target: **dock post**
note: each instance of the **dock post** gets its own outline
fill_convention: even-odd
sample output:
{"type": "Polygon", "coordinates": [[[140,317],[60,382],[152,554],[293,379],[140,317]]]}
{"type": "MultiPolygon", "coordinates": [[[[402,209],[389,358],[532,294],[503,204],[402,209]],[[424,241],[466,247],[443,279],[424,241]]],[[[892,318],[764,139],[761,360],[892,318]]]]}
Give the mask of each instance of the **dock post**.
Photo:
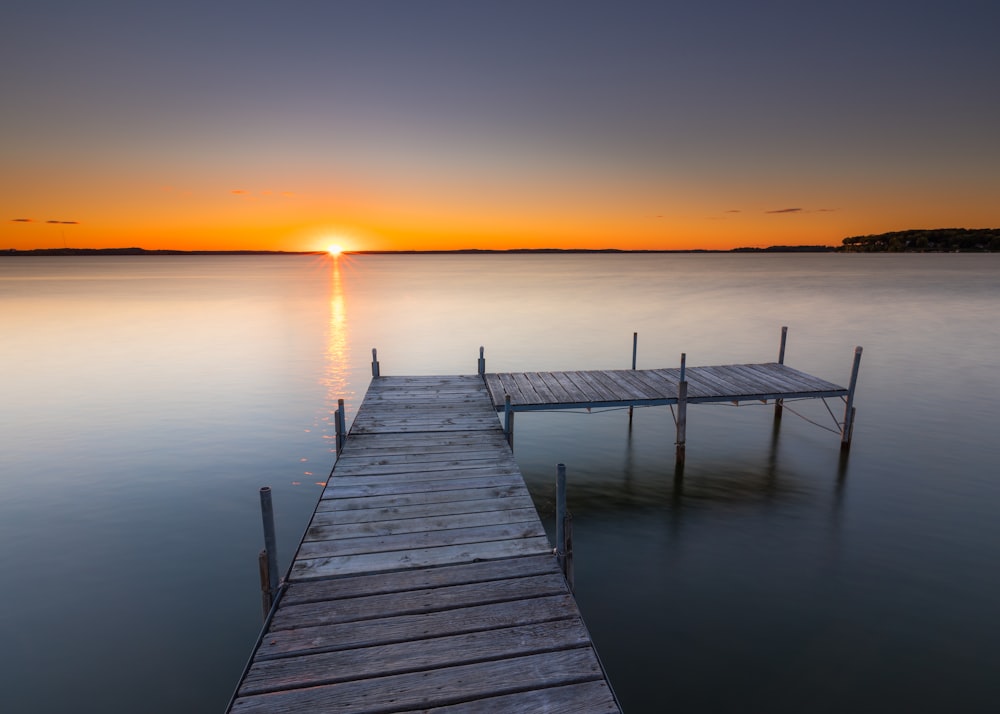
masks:
{"type": "Polygon", "coordinates": [[[481,377],[485,375],[485,366],[484,347],[480,346],[479,350],[478,367],[478,373],[481,377]]]}
{"type": "MultiPolygon", "coordinates": [[[[632,362],[632,371],[636,370],[637,362],[637,332],[633,332],[633,339],[632,362]]],[[[629,427],[631,428],[633,420],[633,412],[634,408],[631,404],[628,411],[629,417],[629,427]]]]}
{"type": "Polygon", "coordinates": [[[686,352],[681,354],[680,368],[679,381],[682,383],[686,381],[686,352]]]}
{"type": "Polygon", "coordinates": [[[565,574],[566,555],[565,544],[566,492],[566,466],[560,462],[557,466],[556,501],[556,559],[561,571],[565,574]]]}
{"type": "Polygon", "coordinates": [[[268,555],[266,550],[261,550],[258,557],[259,574],[261,587],[262,605],[262,609],[263,617],[265,622],[273,604],[271,594],[271,588],[269,574],[269,562],[268,555]]]}
{"type": "Polygon", "coordinates": [[[567,507],[566,468],[564,464],[557,464],[556,504],[556,554],[557,562],[572,593],[574,587],[574,578],[572,536],[572,516],[567,507]]]}
{"type": "MultiPolygon", "coordinates": [[[[676,465],[683,466],[685,459],[686,423],[687,400],[688,386],[687,381],[681,381],[678,386],[677,418],[676,461],[676,465]]],[[[683,372],[683,363],[682,365],[682,374],[683,372]]]]}
{"type": "MultiPolygon", "coordinates": [[[[784,365],[784,361],[788,327],[782,325],[778,360],[778,364],[784,365]]],[[[779,399],[775,399],[775,410],[774,417],[776,421],[780,420],[782,418],[783,408],[783,400],[779,399]]]]}
{"type": "Polygon", "coordinates": [[[505,395],[504,416],[504,431],[508,444],[512,449],[513,445],[513,433],[514,413],[511,407],[511,398],[509,394],[505,395]]]}
{"type": "Polygon", "coordinates": [[[336,438],[336,456],[339,458],[343,450],[346,437],[345,412],[344,399],[338,399],[338,407],[335,416],[336,438]]]}
{"type": "Polygon", "coordinates": [[[566,512],[564,525],[565,555],[565,562],[564,575],[571,593],[575,592],[575,576],[573,550],[573,515],[568,509],[566,512]]]}
{"type": "Polygon", "coordinates": [[[375,378],[380,377],[380,370],[379,363],[377,357],[377,352],[376,348],[372,348],[372,377],[375,378]]]}
{"type": "Polygon", "coordinates": [[[853,405],[861,358],[863,350],[862,346],[857,346],[855,350],[854,358],[846,402],[844,421],[842,429],[842,436],[841,447],[843,451],[849,449],[852,439],[854,423],[856,411],[853,405]]]}
{"type": "Polygon", "coordinates": [[[268,565],[268,577],[269,595],[272,603],[276,595],[279,584],[279,577],[273,508],[270,487],[260,487],[260,498],[265,545],[265,549],[268,565]]]}

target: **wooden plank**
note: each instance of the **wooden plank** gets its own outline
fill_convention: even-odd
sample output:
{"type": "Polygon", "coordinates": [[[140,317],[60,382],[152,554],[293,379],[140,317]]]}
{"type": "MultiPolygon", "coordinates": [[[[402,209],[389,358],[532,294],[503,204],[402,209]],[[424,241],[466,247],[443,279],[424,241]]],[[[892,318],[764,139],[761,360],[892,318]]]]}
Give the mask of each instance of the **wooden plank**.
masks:
{"type": "Polygon", "coordinates": [[[239,692],[241,696],[285,689],[299,688],[445,667],[464,662],[472,662],[581,647],[589,644],[589,636],[579,620],[560,620],[479,632],[346,650],[255,662],[248,673],[239,692]]]}
{"type": "Polygon", "coordinates": [[[322,580],[291,582],[282,600],[282,604],[297,604],[422,589],[476,583],[485,583],[501,580],[559,573],[555,559],[549,554],[494,561],[468,563],[425,569],[417,569],[399,572],[358,575],[322,580]]]}
{"type": "Polygon", "coordinates": [[[595,378],[593,372],[579,371],[573,371],[566,374],[584,390],[594,395],[593,401],[613,401],[617,398],[614,392],[606,388],[603,383],[595,378]]]}
{"type": "Polygon", "coordinates": [[[537,518],[533,521],[470,526],[438,530],[420,530],[396,534],[352,537],[332,542],[328,540],[307,540],[301,543],[296,557],[300,559],[317,558],[333,555],[339,557],[394,552],[427,551],[441,547],[468,546],[486,542],[535,538],[545,538],[545,533],[537,518]]]}
{"type": "Polygon", "coordinates": [[[336,498],[340,499],[373,496],[406,494],[458,490],[470,488],[480,488],[514,486],[524,482],[516,469],[508,469],[506,474],[502,469],[484,471],[484,475],[439,479],[429,477],[405,481],[393,481],[385,483],[376,482],[360,485],[339,485],[333,478],[323,493],[322,499],[336,498]]]}
{"type": "Polygon", "coordinates": [[[315,522],[307,529],[305,541],[326,541],[371,536],[383,536],[413,533],[430,530],[440,530],[478,526],[487,526],[538,521],[538,514],[530,504],[525,507],[514,509],[498,509],[495,503],[489,511],[467,511],[455,514],[436,514],[432,516],[388,519],[355,523],[331,523],[319,524],[315,522]]]}
{"type": "Polygon", "coordinates": [[[626,370],[617,370],[608,373],[616,379],[621,380],[627,383],[645,399],[656,399],[671,398],[676,396],[676,390],[671,392],[669,383],[661,379],[655,380],[659,383],[654,386],[647,380],[642,378],[642,373],[638,371],[626,370]]]}
{"type": "Polygon", "coordinates": [[[257,655],[260,660],[272,659],[310,652],[338,651],[407,641],[428,639],[429,636],[444,636],[493,630],[508,627],[567,619],[576,619],[580,616],[571,595],[566,593],[520,601],[488,604],[463,608],[459,611],[406,615],[317,627],[307,627],[271,632],[262,640],[257,655]]]}
{"type": "Polygon", "coordinates": [[[520,392],[525,403],[530,404],[542,404],[548,402],[541,395],[536,392],[529,376],[523,373],[512,373],[511,377],[520,392]]]}
{"type": "Polygon", "coordinates": [[[543,372],[539,373],[534,373],[534,378],[540,381],[552,396],[553,400],[560,403],[572,403],[575,401],[572,394],[567,390],[556,376],[556,374],[551,372],[543,372]]]}
{"type": "Polygon", "coordinates": [[[339,498],[340,494],[355,486],[365,486],[373,484],[388,486],[395,484],[425,481],[444,481],[456,479],[481,478],[488,476],[502,476],[520,474],[516,463],[512,460],[500,463],[481,461],[472,466],[453,465],[439,466],[435,463],[423,464],[412,464],[407,471],[391,471],[383,473],[378,472],[363,476],[341,475],[335,470],[327,488],[326,498],[339,498]]]}
{"type": "Polygon", "coordinates": [[[502,393],[498,395],[499,398],[497,404],[504,405],[506,395],[511,395],[512,402],[521,403],[527,403],[527,398],[521,392],[512,374],[503,374],[501,378],[502,393]]]}
{"type": "Polygon", "coordinates": [[[376,480],[383,482],[398,480],[407,480],[421,474],[434,474],[443,478],[449,475],[459,475],[463,473],[476,474],[490,470],[509,470],[517,467],[513,459],[497,459],[495,456],[491,458],[471,459],[460,461],[424,461],[412,460],[407,463],[379,465],[362,465],[338,464],[332,475],[341,484],[376,480]]]}
{"type": "Polygon", "coordinates": [[[321,527],[335,525],[370,524],[374,526],[383,521],[393,521],[469,514],[485,512],[491,513],[507,510],[516,510],[534,507],[530,497],[525,490],[524,495],[468,500],[451,500],[433,503],[375,508],[356,508],[349,510],[317,510],[309,527],[321,527]]]}
{"type": "Polygon", "coordinates": [[[270,632],[293,629],[409,615],[444,612],[472,606],[482,606],[565,594],[565,580],[559,572],[541,575],[488,582],[410,590],[401,592],[284,606],[274,615],[270,632]]]}
{"type": "Polygon", "coordinates": [[[297,558],[293,564],[291,577],[304,579],[358,573],[387,571],[405,568],[418,568],[472,561],[514,557],[551,552],[551,546],[546,537],[538,537],[464,544],[414,550],[311,558],[297,558]]]}
{"type": "Polygon", "coordinates": [[[254,714],[260,712],[351,712],[358,714],[425,708],[430,705],[456,704],[471,699],[518,692],[528,689],[541,689],[599,679],[603,676],[599,663],[590,648],[578,648],[556,652],[530,655],[410,673],[241,697],[235,701],[232,710],[235,714],[254,714]]]}
{"type": "Polygon", "coordinates": [[[607,682],[595,680],[587,682],[534,690],[470,701],[423,710],[425,714],[521,714],[525,712],[543,712],[547,714],[620,714],[620,710],[607,682]]]}
{"type": "Polygon", "coordinates": [[[629,378],[621,371],[603,371],[599,373],[604,379],[606,384],[613,385],[623,397],[631,401],[647,399],[656,399],[661,395],[652,393],[644,385],[638,384],[629,378]]]}
{"type": "Polygon", "coordinates": [[[586,401],[586,394],[582,389],[571,377],[567,372],[555,372],[551,373],[557,382],[560,384],[570,397],[569,403],[578,403],[586,401]]]}
{"type": "Polygon", "coordinates": [[[642,384],[645,384],[648,389],[664,398],[672,398],[677,396],[677,386],[679,379],[679,373],[675,376],[672,370],[636,370],[629,373],[630,378],[642,384]]]}
{"type": "Polygon", "coordinates": [[[344,448],[343,458],[384,453],[389,455],[412,453],[416,455],[426,453],[445,453],[460,452],[464,449],[490,447],[497,448],[496,438],[506,444],[501,434],[485,431],[460,432],[412,434],[408,433],[395,434],[387,433],[377,435],[352,433],[344,448]]]}
{"type": "Polygon", "coordinates": [[[412,464],[420,464],[438,462],[448,462],[454,464],[482,461],[497,461],[502,455],[504,459],[513,457],[498,451],[496,446],[485,445],[479,446],[466,446],[459,450],[447,452],[423,450],[416,445],[408,451],[399,453],[386,453],[370,452],[362,454],[353,453],[341,456],[336,463],[336,470],[343,472],[354,470],[361,470],[402,467],[412,464]]]}
{"type": "Polygon", "coordinates": [[[453,491],[439,491],[419,493],[376,496],[340,500],[334,499],[322,499],[317,506],[317,512],[328,512],[390,508],[442,503],[479,500],[485,498],[501,499],[508,497],[518,497],[528,495],[527,489],[523,482],[500,487],[472,488],[453,491]]]}

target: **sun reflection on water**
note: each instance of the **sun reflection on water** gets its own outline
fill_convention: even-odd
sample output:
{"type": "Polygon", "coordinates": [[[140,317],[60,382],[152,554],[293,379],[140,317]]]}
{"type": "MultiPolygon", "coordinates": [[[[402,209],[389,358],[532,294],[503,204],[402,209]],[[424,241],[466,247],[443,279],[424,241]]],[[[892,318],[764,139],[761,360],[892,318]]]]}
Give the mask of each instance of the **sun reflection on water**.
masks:
{"type": "Polygon", "coordinates": [[[349,404],[354,395],[350,388],[349,341],[347,306],[341,271],[341,261],[338,255],[327,260],[329,267],[329,314],[324,345],[324,367],[320,381],[326,393],[326,410],[322,418],[324,438],[330,445],[330,451],[334,453],[336,434],[335,415],[338,399],[343,399],[349,404]]]}

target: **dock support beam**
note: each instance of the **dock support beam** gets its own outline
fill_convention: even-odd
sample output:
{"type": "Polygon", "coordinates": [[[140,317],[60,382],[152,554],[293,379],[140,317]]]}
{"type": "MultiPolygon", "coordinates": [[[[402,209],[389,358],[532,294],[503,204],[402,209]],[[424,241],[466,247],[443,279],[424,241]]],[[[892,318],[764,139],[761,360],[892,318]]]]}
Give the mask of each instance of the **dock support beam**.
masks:
{"type": "Polygon", "coordinates": [[[849,449],[851,443],[856,412],[853,405],[861,358],[863,350],[862,346],[857,346],[855,350],[851,375],[848,389],[842,433],[841,449],[845,450],[849,449]]]}
{"type": "Polygon", "coordinates": [[[514,415],[511,405],[511,398],[509,394],[505,395],[504,416],[504,432],[508,444],[512,449],[513,445],[513,437],[514,415]]]}
{"type": "Polygon", "coordinates": [[[479,350],[478,367],[478,373],[481,377],[485,375],[485,366],[484,347],[480,346],[479,350]]]}
{"type": "MultiPolygon", "coordinates": [[[[267,563],[267,603],[268,612],[277,594],[279,582],[275,529],[271,491],[270,487],[260,487],[260,498],[265,546],[262,557],[267,563]]],[[[263,576],[264,568],[261,562],[261,570],[263,576]]],[[[265,584],[262,577],[262,586],[265,584]]]]}
{"type": "Polygon", "coordinates": [[[677,416],[676,433],[676,465],[682,466],[685,461],[686,423],[687,401],[688,385],[687,381],[681,381],[678,386],[677,416]]]}
{"type": "Polygon", "coordinates": [[[380,377],[380,368],[379,363],[377,357],[377,352],[376,348],[372,348],[372,377],[376,378],[380,377]]]}
{"type": "MultiPolygon", "coordinates": [[[[637,332],[633,332],[633,339],[632,361],[631,365],[633,371],[636,370],[637,362],[637,332]]],[[[631,404],[628,411],[629,419],[629,427],[631,428],[633,420],[633,414],[634,408],[631,404]]]]}
{"type": "Polygon", "coordinates": [[[557,468],[556,506],[556,556],[558,564],[572,593],[574,586],[574,575],[572,549],[572,517],[567,507],[566,466],[558,463],[557,468]]]}
{"type": "MultiPolygon", "coordinates": [[[[778,364],[784,365],[784,361],[786,344],[788,327],[784,325],[781,329],[781,336],[778,360],[778,364]]],[[[783,400],[779,399],[776,399],[774,417],[777,422],[782,418],[783,406],[783,400]]]]}
{"type": "Polygon", "coordinates": [[[335,444],[336,456],[338,460],[342,452],[346,438],[345,415],[345,407],[343,399],[338,399],[338,407],[335,413],[335,420],[336,440],[335,444]]]}

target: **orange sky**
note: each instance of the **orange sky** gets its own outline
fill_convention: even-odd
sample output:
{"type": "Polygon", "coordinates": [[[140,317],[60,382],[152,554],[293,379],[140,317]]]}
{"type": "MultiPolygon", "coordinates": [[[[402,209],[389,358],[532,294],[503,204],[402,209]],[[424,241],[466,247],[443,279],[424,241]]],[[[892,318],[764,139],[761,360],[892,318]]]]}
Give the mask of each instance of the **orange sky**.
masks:
{"type": "Polygon", "coordinates": [[[1000,65],[1000,49],[985,33],[997,10],[911,5],[904,16],[858,3],[864,22],[846,12],[819,23],[805,11],[792,18],[732,2],[727,14],[638,3],[627,13],[605,4],[397,6],[392,28],[363,3],[289,13],[254,6],[238,17],[199,5],[197,16],[157,9],[141,19],[68,3],[58,16],[25,6],[12,12],[2,59],[17,71],[0,77],[11,108],[2,115],[0,248],[71,247],[316,250],[337,242],[346,249],[559,248],[686,249],[793,244],[838,244],[845,236],[911,228],[1000,226],[1000,151],[994,121],[1000,110],[991,70],[1000,65]]]}

